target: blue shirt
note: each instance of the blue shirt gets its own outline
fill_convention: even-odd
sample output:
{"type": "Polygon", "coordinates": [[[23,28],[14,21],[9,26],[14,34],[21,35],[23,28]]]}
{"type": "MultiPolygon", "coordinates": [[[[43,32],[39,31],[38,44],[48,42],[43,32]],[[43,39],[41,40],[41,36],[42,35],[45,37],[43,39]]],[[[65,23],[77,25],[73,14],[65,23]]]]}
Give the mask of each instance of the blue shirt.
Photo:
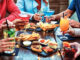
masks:
{"type": "MultiPolygon", "coordinates": [[[[20,10],[20,11],[25,12],[30,14],[34,14],[38,12],[37,5],[38,7],[38,3],[34,0],[17,0],[17,4],[16,4],[20,10]]],[[[42,1],[44,0],[41,0],[41,10],[47,11],[51,10],[49,8],[49,2],[47,6],[46,6],[45,2],[42,1]]],[[[47,1],[48,1],[49,0],[47,0],[47,1]]]]}
{"type": "Polygon", "coordinates": [[[80,0],[72,0],[72,1],[68,8],[69,10],[76,11],[79,21],[80,23],[80,0]]]}
{"type": "MultiPolygon", "coordinates": [[[[33,15],[39,11],[37,8],[38,4],[35,0],[17,0],[17,4],[16,4],[22,13],[29,14],[33,16],[33,15]]],[[[44,12],[50,11],[49,6],[49,1],[47,6],[43,0],[41,0],[41,11],[46,11],[44,12]]],[[[45,21],[43,18],[41,21],[45,21]]],[[[29,19],[32,20],[32,17],[29,19]]],[[[49,0],[47,0],[47,1],[48,1],[49,0]]]]}

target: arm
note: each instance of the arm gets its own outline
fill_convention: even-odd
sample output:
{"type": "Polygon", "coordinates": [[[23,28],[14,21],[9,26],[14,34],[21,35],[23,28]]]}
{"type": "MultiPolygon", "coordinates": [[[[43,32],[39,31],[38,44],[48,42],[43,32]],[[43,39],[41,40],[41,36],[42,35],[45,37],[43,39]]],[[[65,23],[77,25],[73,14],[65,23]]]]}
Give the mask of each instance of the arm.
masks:
{"type": "Polygon", "coordinates": [[[60,20],[60,17],[64,16],[63,15],[63,12],[65,13],[64,14],[68,14],[65,16],[70,17],[71,17],[74,12],[74,11],[68,9],[60,13],[55,15],[50,16],[53,17],[54,17],[55,20],[60,20]]]}
{"type": "MultiPolygon", "coordinates": [[[[68,17],[71,17],[73,13],[74,13],[76,9],[75,8],[75,0],[72,0],[72,1],[67,10],[64,11],[64,14],[67,14],[68,17]]],[[[53,20],[59,20],[61,16],[62,17],[63,16],[63,12],[60,13],[52,16],[53,18],[53,20]]]]}
{"type": "Polygon", "coordinates": [[[22,13],[23,13],[27,15],[27,14],[32,16],[35,15],[27,12],[25,12],[24,8],[25,10],[24,0],[17,0],[17,3],[16,4],[21,12],[22,13]]]}
{"type": "Polygon", "coordinates": [[[0,23],[1,23],[7,19],[11,21],[15,20],[18,16],[19,17],[18,15],[20,12],[18,8],[15,4],[13,0],[7,0],[7,8],[9,12],[10,13],[11,13],[9,16],[1,20],[0,23]]]}
{"type": "Polygon", "coordinates": [[[69,29],[66,33],[67,33],[74,37],[80,37],[80,28],[71,28],[73,29],[69,29]]]}

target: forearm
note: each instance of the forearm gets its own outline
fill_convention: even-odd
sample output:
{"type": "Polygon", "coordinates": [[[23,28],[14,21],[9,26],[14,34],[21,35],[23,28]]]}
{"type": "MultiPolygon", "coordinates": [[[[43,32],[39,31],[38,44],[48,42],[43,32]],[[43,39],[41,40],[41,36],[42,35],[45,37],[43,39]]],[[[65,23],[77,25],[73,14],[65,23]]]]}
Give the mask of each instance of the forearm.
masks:
{"type": "MultiPolygon", "coordinates": [[[[54,19],[59,20],[61,19],[59,18],[63,16],[63,12],[64,13],[66,17],[71,17],[74,12],[68,9],[60,13],[55,15],[56,18],[54,19]]],[[[54,15],[53,14],[53,16],[54,16],[54,15]]]]}

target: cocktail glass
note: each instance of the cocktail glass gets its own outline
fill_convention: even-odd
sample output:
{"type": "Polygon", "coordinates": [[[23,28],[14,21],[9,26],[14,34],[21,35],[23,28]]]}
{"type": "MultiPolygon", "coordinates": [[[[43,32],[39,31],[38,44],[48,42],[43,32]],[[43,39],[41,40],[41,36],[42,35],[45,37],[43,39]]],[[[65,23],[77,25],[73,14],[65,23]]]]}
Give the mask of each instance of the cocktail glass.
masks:
{"type": "MultiPolygon", "coordinates": [[[[15,42],[15,33],[15,29],[10,29],[10,31],[8,30],[4,30],[3,35],[4,33],[4,39],[10,38],[14,38],[14,39],[9,41],[10,42],[15,42]]],[[[5,53],[9,54],[14,52],[15,48],[15,45],[12,47],[7,48],[12,50],[10,51],[6,51],[3,53],[5,53]]]]}
{"type": "Polygon", "coordinates": [[[59,38],[64,39],[69,39],[65,36],[65,32],[69,29],[69,20],[70,19],[66,18],[61,17],[60,22],[60,28],[62,33],[63,31],[63,36],[59,38]]]}

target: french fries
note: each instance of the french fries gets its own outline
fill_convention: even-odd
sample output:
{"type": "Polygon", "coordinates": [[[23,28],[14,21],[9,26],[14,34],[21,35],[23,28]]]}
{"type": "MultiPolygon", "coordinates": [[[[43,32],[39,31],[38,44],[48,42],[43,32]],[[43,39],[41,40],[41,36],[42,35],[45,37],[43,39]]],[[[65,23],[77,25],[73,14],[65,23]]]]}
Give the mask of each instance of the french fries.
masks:
{"type": "Polygon", "coordinates": [[[30,41],[34,40],[38,40],[40,37],[41,36],[37,33],[33,32],[32,34],[20,34],[21,40],[25,41],[26,40],[30,41]]]}

